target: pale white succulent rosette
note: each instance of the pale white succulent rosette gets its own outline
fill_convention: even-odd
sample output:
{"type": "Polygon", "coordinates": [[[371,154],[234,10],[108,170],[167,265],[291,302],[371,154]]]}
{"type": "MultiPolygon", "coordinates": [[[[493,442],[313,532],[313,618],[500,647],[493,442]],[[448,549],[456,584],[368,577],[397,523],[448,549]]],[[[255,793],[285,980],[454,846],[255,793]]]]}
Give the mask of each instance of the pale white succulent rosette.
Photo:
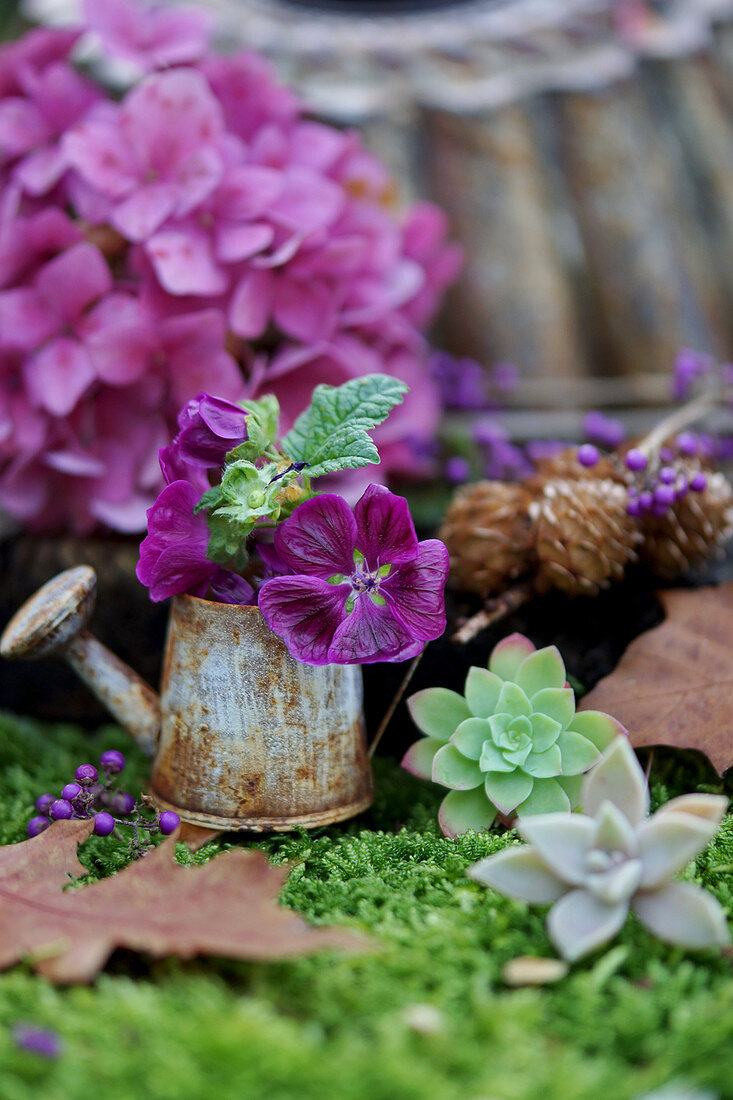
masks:
{"type": "Polygon", "coordinates": [[[708,891],[690,883],[673,881],[672,877],[700,852],[715,835],[728,803],[724,796],[692,794],[672,799],[649,818],[649,795],[644,775],[628,739],[619,737],[608,748],[597,765],[584,779],[582,793],[583,814],[548,814],[518,820],[516,828],[528,845],[511,847],[482,860],[468,870],[469,877],[502,893],[535,904],[552,904],[546,925],[557,952],[572,962],[616,936],[632,910],[653,935],[687,948],[723,947],[731,941],[723,908],[708,891]]]}
{"type": "Polygon", "coordinates": [[[574,692],[567,683],[563,659],[554,645],[537,650],[528,638],[515,633],[498,644],[491,653],[488,668],[472,667],[467,674],[464,696],[445,688],[427,688],[407,700],[411,716],[424,737],[409,749],[401,765],[411,773],[451,789],[440,807],[439,822],[445,835],[455,837],[470,829],[480,831],[490,828],[498,813],[504,816],[569,811],[578,804],[583,774],[598,762],[602,752],[624,729],[612,716],[596,711],[576,713],[574,692]]]}

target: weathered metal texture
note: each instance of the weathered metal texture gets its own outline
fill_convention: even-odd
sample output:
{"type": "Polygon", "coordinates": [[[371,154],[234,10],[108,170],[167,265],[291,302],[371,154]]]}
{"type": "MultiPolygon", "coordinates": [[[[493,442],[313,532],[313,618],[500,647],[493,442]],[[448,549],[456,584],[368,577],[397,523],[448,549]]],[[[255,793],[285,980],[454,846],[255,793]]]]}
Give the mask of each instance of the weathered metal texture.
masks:
{"type": "Polygon", "coordinates": [[[151,687],[85,629],[94,606],[97,583],[96,573],[88,566],[79,566],[62,573],[47,583],[18,610],[7,626],[0,640],[0,654],[6,658],[39,658],[52,654],[63,656],[110,712],[136,739],[147,754],[154,755],[160,723],[159,699],[151,687]]]}
{"type": "Polygon", "coordinates": [[[371,804],[373,793],[362,710],[361,668],[350,666],[307,666],[292,659],[282,641],[269,630],[258,608],[214,603],[191,596],[180,596],[172,604],[161,691],[162,717],[160,740],[151,778],[151,792],[158,803],[175,809],[185,821],[207,827],[264,831],[323,825],[351,817],[371,804]]]}

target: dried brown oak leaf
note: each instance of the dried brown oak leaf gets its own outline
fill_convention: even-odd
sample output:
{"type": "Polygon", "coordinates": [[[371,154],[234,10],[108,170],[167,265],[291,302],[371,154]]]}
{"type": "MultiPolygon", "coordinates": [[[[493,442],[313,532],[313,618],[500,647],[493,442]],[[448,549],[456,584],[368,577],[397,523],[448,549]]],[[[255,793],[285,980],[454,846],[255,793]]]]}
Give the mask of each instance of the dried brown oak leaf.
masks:
{"type": "Polygon", "coordinates": [[[665,622],[641,635],[631,643],[615,670],[605,678],[583,699],[580,710],[593,709],[610,713],[628,729],[632,746],[641,747],[662,745],[698,750],[706,755],[720,774],[733,765],[733,582],[717,587],[663,591],[658,593],[666,613],[665,622]]]}
{"type": "Polygon", "coordinates": [[[254,960],[268,960],[309,953],[324,948],[365,949],[370,941],[346,930],[311,927],[297,914],[277,903],[289,869],[271,866],[262,851],[233,849],[200,866],[186,868],[174,862],[175,837],[110,878],[63,893],[71,877],[88,873],[77,858],[77,845],[89,837],[91,822],[60,821],[36,838],[0,848],[0,970],[26,958],[47,978],[58,983],[89,981],[100,971],[115,948],[123,947],[155,956],[175,955],[185,958],[207,954],[254,960]]]}

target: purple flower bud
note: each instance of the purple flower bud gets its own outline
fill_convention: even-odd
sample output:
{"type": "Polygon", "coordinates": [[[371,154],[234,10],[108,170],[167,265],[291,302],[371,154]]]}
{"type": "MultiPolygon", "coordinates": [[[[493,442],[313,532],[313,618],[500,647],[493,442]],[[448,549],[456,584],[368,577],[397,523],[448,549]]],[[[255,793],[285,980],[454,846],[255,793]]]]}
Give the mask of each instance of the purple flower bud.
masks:
{"type": "Polygon", "coordinates": [[[160,830],[163,835],[170,835],[176,831],[180,824],[180,820],[179,815],[172,811],[164,811],[159,816],[158,823],[160,830]]]}
{"type": "Polygon", "coordinates": [[[446,480],[453,484],[458,484],[467,480],[470,476],[470,467],[468,463],[464,458],[457,456],[453,456],[446,461],[444,468],[444,473],[446,480]]]}
{"type": "Polygon", "coordinates": [[[679,453],[684,456],[688,457],[696,455],[698,451],[698,442],[697,438],[693,433],[687,432],[683,432],[676,437],[675,441],[675,445],[679,453]]]}
{"type": "Polygon", "coordinates": [[[677,475],[675,469],[669,466],[665,466],[660,469],[658,476],[660,482],[666,485],[670,485],[674,483],[677,475]]]}
{"type": "Polygon", "coordinates": [[[38,835],[50,826],[51,822],[46,816],[34,816],[29,822],[27,828],[28,836],[32,838],[38,835]]]}
{"type": "Polygon", "coordinates": [[[95,835],[102,837],[108,836],[113,832],[115,825],[113,817],[108,813],[103,811],[95,815],[94,820],[94,826],[93,831],[95,835]]]}
{"type": "Polygon", "coordinates": [[[96,768],[88,763],[80,766],[76,769],[75,776],[76,780],[84,787],[92,786],[98,780],[98,773],[96,768]]]}
{"type": "Polygon", "coordinates": [[[47,817],[50,806],[55,800],[55,795],[44,793],[36,801],[35,807],[39,814],[47,817]]]}
{"type": "Polygon", "coordinates": [[[124,770],[126,763],[124,755],[117,750],[113,749],[104,752],[100,758],[100,767],[106,772],[110,774],[118,774],[124,770]]]}
{"type": "Polygon", "coordinates": [[[81,784],[74,782],[65,785],[61,792],[61,798],[69,802],[73,802],[82,791],[81,784]]]}
{"type": "Polygon", "coordinates": [[[674,503],[676,496],[675,490],[671,485],[665,484],[659,484],[654,490],[653,495],[654,505],[664,505],[665,509],[674,503]]]}
{"type": "Polygon", "coordinates": [[[585,467],[591,467],[597,464],[600,458],[600,454],[597,447],[592,444],[584,444],[578,448],[577,455],[578,462],[585,467]]]}
{"type": "Polygon", "coordinates": [[[627,453],[625,461],[627,468],[633,472],[638,472],[646,469],[648,462],[647,456],[640,450],[636,448],[633,448],[627,453]]]}
{"type": "Polygon", "coordinates": [[[52,820],[67,820],[72,818],[74,814],[73,808],[70,802],[64,799],[56,799],[51,805],[49,811],[49,815],[52,820]]]}
{"type": "Polygon", "coordinates": [[[707,487],[707,478],[704,473],[698,472],[689,480],[689,488],[695,492],[703,492],[707,487]]]}
{"type": "Polygon", "coordinates": [[[174,442],[177,443],[181,457],[193,466],[212,468],[223,466],[226,454],[247,439],[247,413],[241,407],[221,398],[202,393],[187,403],[181,411],[178,418],[180,431],[174,442]]]}
{"type": "Polygon", "coordinates": [[[641,512],[648,512],[651,508],[654,500],[652,493],[648,491],[644,491],[639,494],[639,505],[641,512]]]}
{"type": "Polygon", "coordinates": [[[13,1029],[13,1041],[18,1048],[48,1059],[55,1059],[63,1052],[63,1044],[58,1035],[53,1031],[24,1024],[18,1024],[13,1029]]]}

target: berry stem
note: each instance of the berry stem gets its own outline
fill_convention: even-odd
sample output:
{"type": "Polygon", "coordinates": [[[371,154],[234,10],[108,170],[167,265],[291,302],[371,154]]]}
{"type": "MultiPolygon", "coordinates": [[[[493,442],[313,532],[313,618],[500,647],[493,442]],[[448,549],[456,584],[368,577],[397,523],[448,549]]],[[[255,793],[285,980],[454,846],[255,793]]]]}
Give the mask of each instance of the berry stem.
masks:
{"type": "Polygon", "coordinates": [[[637,445],[638,450],[649,456],[655,453],[669,436],[675,435],[684,428],[703,417],[714,410],[718,403],[718,395],[707,391],[676,410],[657,424],[637,445]]]}

